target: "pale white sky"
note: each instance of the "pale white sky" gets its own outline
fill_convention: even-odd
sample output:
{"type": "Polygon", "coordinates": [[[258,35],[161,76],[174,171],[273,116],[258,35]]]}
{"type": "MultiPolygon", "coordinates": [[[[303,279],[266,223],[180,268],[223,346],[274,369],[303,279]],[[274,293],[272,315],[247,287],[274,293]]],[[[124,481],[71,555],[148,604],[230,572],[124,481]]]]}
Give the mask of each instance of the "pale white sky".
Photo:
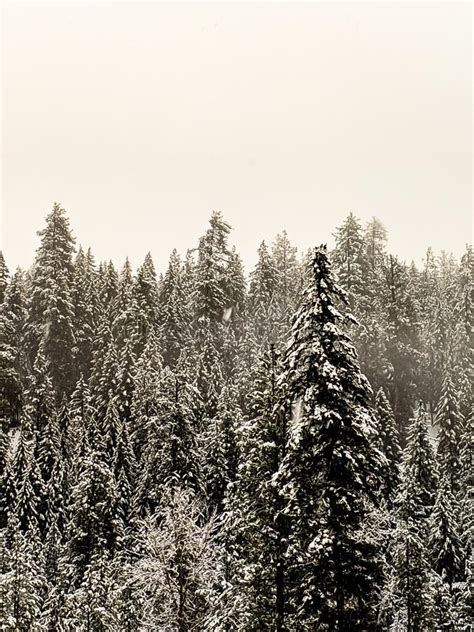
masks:
{"type": "Polygon", "coordinates": [[[120,265],[127,253],[136,266],[150,249],[158,269],[163,270],[173,246],[185,253],[204,231],[212,209],[220,209],[234,228],[232,239],[250,268],[259,242],[286,228],[292,241],[301,249],[330,240],[334,228],[351,210],[365,221],[376,214],[389,228],[391,250],[407,259],[420,259],[428,245],[460,254],[471,235],[472,24],[470,3],[240,3],[184,4],[182,3],[3,4],[2,67],[2,245],[9,267],[30,265],[39,241],[36,234],[55,200],[67,208],[77,241],[94,249],[97,259],[111,258],[120,265]]]}

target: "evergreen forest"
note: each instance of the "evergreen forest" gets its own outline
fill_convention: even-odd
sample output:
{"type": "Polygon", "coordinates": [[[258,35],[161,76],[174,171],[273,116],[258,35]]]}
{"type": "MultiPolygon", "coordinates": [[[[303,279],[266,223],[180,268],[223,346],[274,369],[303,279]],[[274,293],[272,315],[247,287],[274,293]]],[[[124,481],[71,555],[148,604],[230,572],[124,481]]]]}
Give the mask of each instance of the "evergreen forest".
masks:
{"type": "Polygon", "coordinates": [[[10,632],[261,632],[470,631],[474,621],[474,412],[474,258],[469,245],[460,259],[445,252],[420,251],[420,264],[404,262],[387,250],[387,232],[379,219],[364,224],[352,213],[334,230],[334,249],[318,244],[330,236],[314,236],[315,247],[300,254],[284,232],[259,245],[256,265],[248,272],[232,243],[232,228],[217,211],[186,253],[171,252],[166,270],[156,271],[150,253],[140,262],[97,262],[92,251],[77,244],[65,210],[55,203],[38,235],[37,254],[30,268],[12,270],[0,252],[0,629],[10,632]]]}

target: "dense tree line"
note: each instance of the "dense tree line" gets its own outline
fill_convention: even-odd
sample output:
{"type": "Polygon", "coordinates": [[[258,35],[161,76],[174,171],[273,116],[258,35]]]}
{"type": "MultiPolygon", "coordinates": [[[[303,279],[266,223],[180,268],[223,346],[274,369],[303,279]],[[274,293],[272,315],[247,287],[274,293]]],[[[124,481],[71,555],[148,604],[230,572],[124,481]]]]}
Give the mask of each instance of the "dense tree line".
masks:
{"type": "Polygon", "coordinates": [[[241,259],[229,242],[231,229],[220,213],[213,213],[207,230],[184,258],[172,251],[167,269],[158,277],[150,253],[135,272],[127,259],[119,271],[110,261],[97,264],[91,251],[76,246],[64,209],[55,204],[40,235],[40,244],[32,268],[10,273],[0,252],[0,500],[1,628],[14,631],[133,631],[137,630],[243,632],[471,630],[474,613],[473,582],[474,493],[473,468],[474,295],[472,250],[469,246],[460,260],[428,250],[421,268],[388,254],[386,229],[375,217],[365,228],[352,213],[336,231],[333,251],[321,246],[299,256],[285,232],[259,247],[257,263],[246,279],[241,259]]]}

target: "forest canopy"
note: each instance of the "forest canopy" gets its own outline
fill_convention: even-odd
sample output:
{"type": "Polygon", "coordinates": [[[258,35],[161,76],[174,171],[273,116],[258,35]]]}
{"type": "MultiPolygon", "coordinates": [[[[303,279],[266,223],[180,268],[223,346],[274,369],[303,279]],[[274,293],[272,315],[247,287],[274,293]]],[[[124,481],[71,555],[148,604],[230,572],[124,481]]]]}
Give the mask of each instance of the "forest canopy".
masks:
{"type": "Polygon", "coordinates": [[[352,212],[335,231],[335,247],[318,246],[300,255],[284,232],[259,246],[257,262],[248,275],[231,240],[231,228],[220,212],[213,212],[207,228],[186,254],[172,250],[167,268],[157,275],[150,253],[136,270],[127,259],[118,271],[112,262],[96,262],[92,250],[77,247],[65,210],[56,203],[40,232],[36,257],[29,270],[10,271],[0,252],[0,474],[1,628],[7,630],[282,632],[396,630],[470,630],[474,617],[472,546],[474,534],[473,447],[474,317],[473,254],[470,245],[460,259],[428,249],[420,267],[387,252],[387,231],[377,218],[364,226],[352,212]]]}

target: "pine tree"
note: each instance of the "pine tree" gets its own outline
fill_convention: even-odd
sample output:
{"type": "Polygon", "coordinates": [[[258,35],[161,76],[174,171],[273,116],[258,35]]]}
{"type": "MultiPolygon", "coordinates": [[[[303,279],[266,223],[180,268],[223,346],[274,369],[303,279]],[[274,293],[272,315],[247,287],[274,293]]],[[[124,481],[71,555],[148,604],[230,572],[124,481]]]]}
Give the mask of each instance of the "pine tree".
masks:
{"type": "Polygon", "coordinates": [[[459,411],[457,399],[451,377],[451,373],[448,366],[445,374],[441,396],[438,405],[436,413],[436,422],[438,430],[437,460],[441,472],[447,476],[450,486],[451,493],[456,496],[459,489],[460,466],[459,453],[459,447],[461,439],[462,427],[461,417],[459,411]]]}
{"type": "Polygon", "coordinates": [[[24,328],[27,315],[24,276],[20,269],[17,269],[10,282],[6,291],[3,303],[0,306],[0,416],[8,420],[9,425],[18,425],[21,406],[21,399],[25,375],[24,328]]]}
{"type": "Polygon", "coordinates": [[[135,345],[137,342],[138,330],[138,306],[135,298],[133,295],[134,279],[130,262],[127,257],[118,278],[116,295],[113,300],[110,309],[112,324],[112,333],[119,349],[124,345],[127,340],[132,340],[135,345]]]}
{"type": "Polygon", "coordinates": [[[458,518],[457,506],[451,490],[451,481],[448,472],[444,472],[439,485],[436,501],[430,520],[430,551],[432,562],[432,566],[439,576],[450,585],[462,579],[463,572],[462,565],[464,554],[462,544],[457,529],[458,518]]]}
{"type": "Polygon", "coordinates": [[[91,404],[99,416],[104,414],[108,405],[110,392],[115,393],[117,389],[118,370],[119,370],[117,353],[114,339],[109,325],[106,320],[103,320],[94,343],[94,357],[91,378],[89,384],[91,395],[91,404]]]}
{"type": "Polygon", "coordinates": [[[376,500],[384,458],[374,444],[376,439],[375,422],[369,407],[370,387],[359,369],[355,351],[348,337],[341,328],[343,317],[336,307],[336,301],[346,300],[342,290],[335,284],[324,246],[315,250],[312,264],[313,282],[304,293],[302,304],[293,320],[292,334],[285,357],[282,381],[285,385],[285,396],[293,412],[289,421],[285,455],[279,474],[287,501],[286,513],[292,526],[288,540],[289,587],[288,606],[291,612],[288,627],[312,630],[321,625],[331,629],[367,630],[375,625],[381,585],[381,561],[377,545],[364,536],[364,522],[372,505],[376,500]]]}
{"type": "Polygon", "coordinates": [[[277,384],[279,369],[279,358],[273,348],[261,359],[251,393],[250,413],[252,418],[237,426],[236,434],[239,459],[236,482],[226,508],[228,529],[234,541],[235,557],[235,569],[228,609],[238,620],[241,631],[282,630],[284,625],[285,549],[286,523],[282,514],[283,500],[281,491],[275,483],[275,477],[284,453],[285,437],[285,414],[277,405],[280,393],[277,384]]]}
{"type": "Polygon", "coordinates": [[[74,329],[76,341],[76,350],[75,354],[77,365],[77,379],[81,373],[87,380],[91,369],[94,338],[99,317],[99,301],[97,284],[98,280],[93,256],[90,250],[86,253],[80,247],[74,265],[74,272],[72,286],[72,300],[74,308],[74,329]]]}
{"type": "Polygon", "coordinates": [[[59,397],[72,389],[74,377],[73,372],[75,339],[73,327],[74,317],[74,309],[71,298],[73,275],[73,267],[72,258],[74,242],[64,210],[56,203],[46,219],[46,227],[38,233],[41,239],[32,275],[31,288],[26,329],[30,362],[34,362],[38,348],[42,343],[45,355],[50,364],[53,383],[59,397]]]}
{"type": "Polygon", "coordinates": [[[391,255],[386,263],[385,272],[386,282],[383,299],[386,304],[388,329],[386,347],[387,359],[391,368],[391,375],[388,384],[390,400],[400,431],[403,429],[403,424],[409,416],[411,410],[415,402],[416,384],[418,380],[420,357],[420,331],[418,311],[410,286],[407,268],[391,255]]]}
{"type": "Polygon", "coordinates": [[[99,451],[92,449],[83,458],[77,479],[71,490],[70,513],[71,518],[68,526],[67,539],[67,554],[70,569],[69,573],[70,581],[76,587],[80,585],[91,562],[98,553],[105,550],[110,551],[114,550],[119,534],[120,527],[117,517],[117,489],[112,470],[99,451]]]}
{"type": "Polygon", "coordinates": [[[161,380],[159,396],[156,402],[157,406],[156,417],[152,418],[147,448],[144,454],[141,470],[136,489],[135,505],[141,513],[153,513],[160,505],[161,499],[167,487],[180,486],[197,495],[203,495],[202,456],[197,442],[196,423],[193,411],[193,389],[181,380],[179,375],[175,375],[169,368],[165,368],[161,380]]]}
{"type": "Polygon", "coordinates": [[[102,313],[108,317],[109,323],[111,326],[115,315],[116,302],[118,293],[119,279],[118,274],[111,260],[107,263],[99,265],[99,286],[98,291],[100,304],[102,313]]]}
{"type": "Polygon", "coordinates": [[[236,402],[236,391],[229,386],[225,386],[220,394],[215,417],[209,421],[204,438],[205,451],[206,455],[205,471],[208,503],[211,510],[219,514],[223,512],[224,499],[229,486],[235,481],[238,459],[236,437],[236,430],[241,419],[241,415],[236,402]]]}
{"type": "Polygon", "coordinates": [[[275,301],[276,313],[276,325],[279,339],[273,341],[283,346],[285,342],[290,328],[291,318],[297,307],[302,288],[302,275],[299,263],[297,259],[297,249],[291,244],[286,231],[284,231],[276,237],[272,247],[272,257],[276,272],[277,284],[275,301]]]}
{"type": "Polygon", "coordinates": [[[408,632],[417,632],[421,630],[435,630],[434,595],[435,594],[430,566],[428,560],[428,552],[421,532],[417,523],[417,517],[405,515],[400,524],[395,534],[395,548],[394,563],[396,574],[395,590],[396,594],[394,618],[394,629],[402,629],[408,632]]]}
{"type": "Polygon", "coordinates": [[[470,414],[466,417],[460,446],[460,462],[461,466],[459,495],[461,516],[460,524],[461,536],[465,549],[467,562],[473,554],[474,548],[474,405],[472,405],[470,414]]]}
{"type": "Polygon", "coordinates": [[[160,336],[164,365],[174,368],[182,349],[189,344],[191,316],[189,309],[189,302],[186,292],[184,274],[179,256],[176,250],[172,251],[170,258],[168,268],[164,276],[159,298],[159,318],[160,336]]]}
{"type": "Polygon", "coordinates": [[[6,265],[2,250],[0,252],[0,306],[4,302],[6,290],[8,285],[9,277],[9,271],[6,265]]]}
{"type": "MultiPolygon", "coordinates": [[[[347,293],[350,305],[353,310],[358,303],[360,298],[364,296],[366,289],[366,280],[367,262],[364,251],[364,240],[362,227],[359,221],[352,212],[349,214],[340,227],[337,228],[335,238],[336,245],[331,257],[338,280],[347,293]]],[[[375,243],[373,247],[375,250],[375,243]]]]}
{"type": "MultiPolygon", "coordinates": [[[[39,534],[35,529],[29,529],[25,534],[20,530],[19,525],[12,525],[13,538],[10,546],[6,551],[6,565],[0,586],[0,600],[2,604],[1,617],[6,630],[34,630],[39,629],[39,622],[44,595],[45,582],[39,534]]],[[[2,548],[7,547],[7,543],[3,540],[2,548]]]]}
{"type": "Polygon", "coordinates": [[[134,381],[136,358],[133,348],[133,341],[127,338],[119,354],[118,363],[118,371],[116,389],[118,401],[118,408],[124,420],[130,421],[134,387],[134,381]]]}
{"type": "Polygon", "coordinates": [[[455,338],[454,342],[456,373],[459,377],[458,382],[461,414],[465,417],[469,414],[473,399],[474,367],[474,257],[472,253],[472,247],[468,246],[459,266],[458,282],[454,302],[455,338]]]}
{"type": "Polygon", "coordinates": [[[365,251],[370,269],[372,273],[372,278],[377,279],[377,274],[382,269],[386,251],[387,232],[385,227],[380,220],[375,217],[373,217],[368,223],[365,229],[364,240],[365,251]]]}
{"type": "Polygon", "coordinates": [[[105,551],[94,551],[85,572],[80,585],[74,592],[70,601],[69,607],[71,614],[72,629],[79,629],[85,632],[112,632],[117,630],[115,615],[110,603],[109,594],[112,590],[111,582],[110,565],[105,551]]]}
{"type": "Polygon", "coordinates": [[[25,532],[29,529],[43,529],[45,520],[45,486],[36,457],[36,436],[31,418],[25,413],[22,420],[18,445],[6,474],[6,496],[8,512],[8,521],[14,520],[17,525],[25,532]]]}
{"type": "Polygon", "coordinates": [[[277,342],[276,321],[277,270],[273,258],[266,244],[262,242],[258,250],[258,259],[255,268],[250,275],[250,281],[247,311],[250,322],[251,335],[257,349],[268,349],[269,344],[277,342]]]}
{"type": "Polygon", "coordinates": [[[150,253],[148,253],[142,266],[138,269],[135,281],[133,287],[133,292],[137,307],[137,311],[138,345],[136,350],[137,354],[141,354],[151,331],[156,332],[157,326],[157,319],[159,311],[159,295],[155,270],[152,258],[150,253]]]}
{"type": "Polygon", "coordinates": [[[375,406],[376,410],[376,418],[378,422],[378,430],[381,442],[381,447],[387,461],[387,465],[384,469],[384,485],[388,506],[392,508],[400,483],[400,470],[402,455],[399,439],[399,434],[396,425],[392,410],[383,389],[379,389],[376,396],[375,406]]]}
{"type": "Polygon", "coordinates": [[[140,462],[145,447],[148,442],[148,432],[158,409],[159,388],[163,366],[156,336],[152,333],[142,354],[137,360],[135,367],[134,388],[131,412],[131,437],[135,453],[140,462]]]}
{"type": "Polygon", "coordinates": [[[213,322],[220,322],[225,308],[229,307],[230,301],[226,284],[229,264],[230,253],[227,241],[231,228],[224,220],[221,213],[213,212],[210,221],[210,227],[200,240],[197,254],[198,258],[196,268],[195,303],[195,318],[199,322],[203,319],[213,322]]]}
{"type": "Polygon", "coordinates": [[[429,518],[435,502],[438,479],[436,462],[428,431],[427,413],[422,402],[420,402],[408,430],[407,443],[404,453],[403,466],[403,482],[401,490],[400,502],[403,511],[421,523],[429,518]]]}

